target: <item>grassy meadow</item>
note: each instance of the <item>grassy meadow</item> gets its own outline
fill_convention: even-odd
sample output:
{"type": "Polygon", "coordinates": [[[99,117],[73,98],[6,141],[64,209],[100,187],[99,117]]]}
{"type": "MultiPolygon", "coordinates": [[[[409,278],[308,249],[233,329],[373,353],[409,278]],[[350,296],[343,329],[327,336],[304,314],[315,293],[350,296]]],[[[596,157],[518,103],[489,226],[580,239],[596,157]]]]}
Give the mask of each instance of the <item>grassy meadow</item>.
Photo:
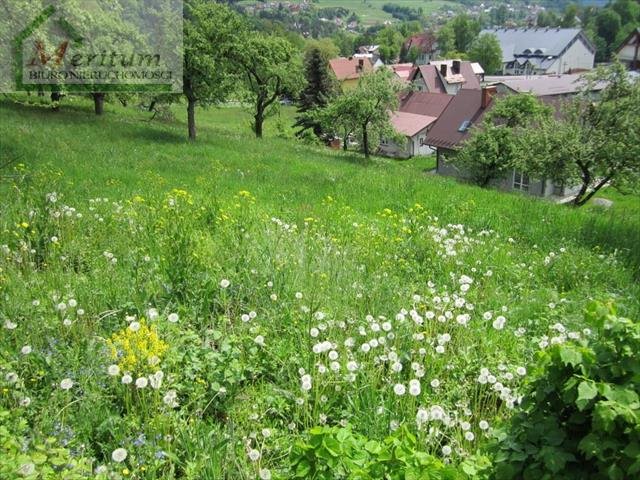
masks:
{"type": "Polygon", "coordinates": [[[537,353],[554,344],[595,335],[583,314],[588,300],[615,301],[621,314],[636,319],[640,310],[639,197],[602,192],[615,201],[613,208],[576,209],[518,195],[476,188],[430,174],[432,157],[400,161],[377,158],[365,162],[361,156],[302,144],[292,139],[290,108],[268,122],[263,140],[252,138],[247,114],[234,107],[198,111],[199,140],[187,142],[183,106],[175,107],[176,121],[150,121],[147,112],[108,104],[104,117],[95,117],[88,101],[66,98],[60,111],[0,100],[0,165],[13,161],[0,176],[0,314],[0,439],[6,451],[0,460],[1,478],[269,479],[302,478],[381,478],[343,474],[363,462],[344,453],[352,432],[367,438],[367,452],[374,456],[383,448],[409,448],[429,455],[429,465],[449,472],[442,478],[479,478],[490,437],[519,405],[537,353]],[[341,429],[337,437],[316,444],[304,442],[322,427],[341,429]],[[309,459],[311,450],[333,467],[325,474],[309,459]]]}
{"type": "MultiPolygon", "coordinates": [[[[349,1],[331,0],[320,0],[315,4],[317,8],[325,8],[342,7],[350,10],[354,12],[360,17],[360,21],[366,25],[369,25],[390,20],[395,20],[393,16],[381,9],[385,4],[390,3],[404,7],[408,7],[417,9],[422,8],[424,14],[428,15],[437,11],[444,7],[454,9],[460,6],[454,2],[445,0],[395,0],[391,2],[384,0],[353,0],[349,1]]],[[[257,3],[251,0],[241,2],[248,5],[257,3]]]]}

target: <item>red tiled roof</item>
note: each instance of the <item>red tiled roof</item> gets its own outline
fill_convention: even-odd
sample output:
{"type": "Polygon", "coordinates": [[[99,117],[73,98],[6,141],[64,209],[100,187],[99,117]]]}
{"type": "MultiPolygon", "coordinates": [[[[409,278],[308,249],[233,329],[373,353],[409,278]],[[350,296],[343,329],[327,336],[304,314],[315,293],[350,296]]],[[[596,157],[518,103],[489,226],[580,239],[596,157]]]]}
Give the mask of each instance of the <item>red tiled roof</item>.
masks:
{"type": "Polygon", "coordinates": [[[492,103],[485,109],[481,107],[483,90],[461,89],[448,104],[427,135],[425,143],[431,146],[449,149],[454,149],[469,136],[472,127],[479,124],[486,111],[490,110],[492,103]],[[461,132],[459,130],[463,122],[470,122],[465,131],[461,132]]]}
{"type": "MultiPolygon", "coordinates": [[[[460,61],[460,73],[455,75],[451,75],[451,65],[448,65],[445,82],[448,77],[451,81],[447,83],[458,83],[461,79],[463,83],[461,88],[466,89],[481,89],[480,82],[473,69],[471,62],[465,61],[460,61]]],[[[439,64],[443,62],[437,62],[434,64],[420,65],[412,77],[412,81],[418,71],[421,73],[429,92],[442,93],[446,93],[445,87],[442,81],[442,77],[439,72],[439,64]]]]}
{"type": "Polygon", "coordinates": [[[368,58],[356,58],[351,57],[347,58],[336,58],[329,61],[330,67],[338,80],[356,79],[360,77],[362,74],[373,70],[373,66],[368,58]],[[360,65],[362,65],[362,69],[359,69],[360,65]]]}
{"type": "Polygon", "coordinates": [[[454,96],[442,93],[420,92],[414,91],[405,96],[401,101],[399,111],[422,115],[432,116],[436,118],[440,116],[454,96]]]}
{"type": "Polygon", "coordinates": [[[435,49],[436,38],[432,33],[428,32],[424,32],[422,33],[413,35],[407,39],[404,43],[404,48],[408,51],[412,47],[416,47],[421,52],[429,53],[434,51],[435,49]]]}
{"type": "Polygon", "coordinates": [[[395,130],[409,137],[413,137],[416,134],[436,121],[435,117],[416,114],[399,111],[391,114],[390,120],[395,130]]]}

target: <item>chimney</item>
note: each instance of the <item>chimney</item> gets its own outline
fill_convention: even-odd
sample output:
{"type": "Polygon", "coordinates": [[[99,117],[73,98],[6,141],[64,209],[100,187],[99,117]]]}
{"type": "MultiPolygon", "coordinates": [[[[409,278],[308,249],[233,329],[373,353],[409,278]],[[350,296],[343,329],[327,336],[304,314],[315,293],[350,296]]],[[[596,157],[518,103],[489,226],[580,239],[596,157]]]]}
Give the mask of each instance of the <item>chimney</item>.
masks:
{"type": "Polygon", "coordinates": [[[486,109],[491,103],[493,98],[497,93],[497,87],[493,86],[486,86],[482,88],[481,107],[482,109],[486,109]]]}
{"type": "Polygon", "coordinates": [[[444,63],[440,65],[440,72],[443,77],[446,77],[447,75],[447,65],[444,63]]]}
{"type": "Polygon", "coordinates": [[[455,74],[460,74],[460,70],[461,64],[460,60],[454,60],[452,66],[452,73],[455,74]]]}

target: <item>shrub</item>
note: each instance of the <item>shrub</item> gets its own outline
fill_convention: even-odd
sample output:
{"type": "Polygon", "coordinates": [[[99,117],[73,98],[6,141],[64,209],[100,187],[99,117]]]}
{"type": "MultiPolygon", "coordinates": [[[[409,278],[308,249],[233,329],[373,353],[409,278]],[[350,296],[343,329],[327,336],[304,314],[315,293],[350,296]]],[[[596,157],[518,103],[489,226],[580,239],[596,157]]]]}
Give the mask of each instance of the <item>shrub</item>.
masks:
{"type": "Polygon", "coordinates": [[[586,320],[598,328],[598,338],[590,344],[585,341],[556,345],[541,354],[538,375],[531,385],[530,394],[524,399],[521,411],[513,418],[507,431],[500,434],[497,447],[495,476],[499,479],[515,478],[532,479],[558,478],[569,479],[616,479],[637,478],[640,474],[640,406],[639,397],[640,361],[637,356],[640,351],[640,324],[631,320],[617,317],[614,307],[593,302],[587,309],[586,320]]]}

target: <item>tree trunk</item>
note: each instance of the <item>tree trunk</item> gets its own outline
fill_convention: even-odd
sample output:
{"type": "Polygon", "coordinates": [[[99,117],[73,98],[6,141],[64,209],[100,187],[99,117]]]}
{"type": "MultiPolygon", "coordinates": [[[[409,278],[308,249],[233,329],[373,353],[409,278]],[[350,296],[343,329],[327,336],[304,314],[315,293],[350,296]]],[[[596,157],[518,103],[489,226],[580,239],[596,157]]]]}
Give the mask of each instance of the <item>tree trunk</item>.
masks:
{"type": "Polygon", "coordinates": [[[94,92],[92,94],[94,101],[94,106],[95,114],[98,115],[102,115],[104,112],[104,103],[105,93],[101,92],[94,92]]]}
{"type": "Polygon", "coordinates": [[[189,140],[194,141],[196,140],[196,131],[195,112],[195,108],[196,100],[193,98],[188,98],[188,104],[187,108],[188,118],[188,132],[189,140]]]}
{"type": "Polygon", "coordinates": [[[369,157],[369,150],[368,135],[368,131],[367,126],[365,123],[363,126],[363,151],[366,159],[370,158],[369,157]]]}
{"type": "Polygon", "coordinates": [[[52,106],[53,111],[59,111],[59,102],[62,96],[59,92],[53,91],[50,96],[53,107],[52,106]]]}
{"type": "Polygon", "coordinates": [[[148,112],[150,112],[154,111],[156,103],[156,99],[153,99],[148,107],[148,112]]]}
{"type": "Polygon", "coordinates": [[[258,104],[256,109],[256,113],[254,117],[254,128],[255,134],[257,138],[263,138],[263,133],[264,113],[262,105],[258,104]]]}
{"type": "Polygon", "coordinates": [[[348,149],[348,134],[345,134],[345,136],[343,140],[343,151],[345,151],[345,153],[348,149]]]}

